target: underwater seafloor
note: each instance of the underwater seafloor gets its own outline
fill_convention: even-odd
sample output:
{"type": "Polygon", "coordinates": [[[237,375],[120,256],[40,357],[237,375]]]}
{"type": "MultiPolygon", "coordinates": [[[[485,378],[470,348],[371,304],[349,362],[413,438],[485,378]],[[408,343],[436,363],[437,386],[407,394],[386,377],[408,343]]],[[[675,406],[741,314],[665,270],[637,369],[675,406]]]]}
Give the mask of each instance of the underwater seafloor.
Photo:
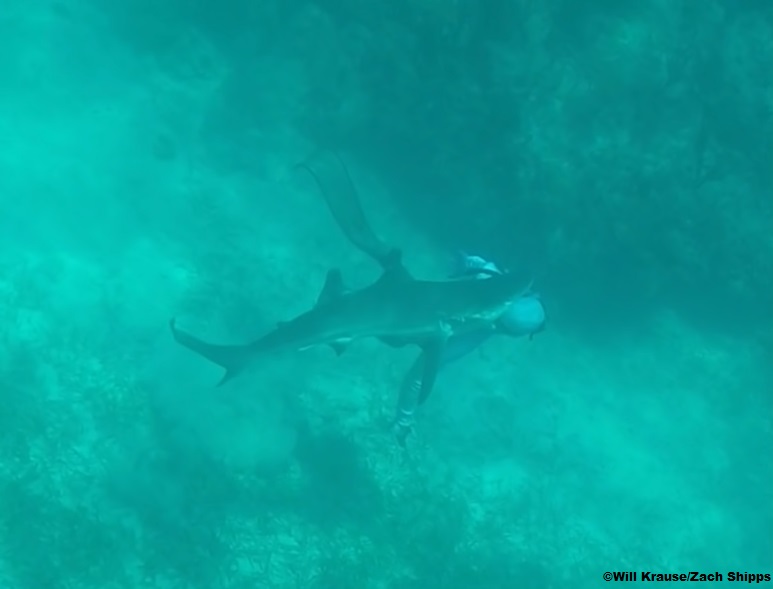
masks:
{"type": "MultiPolygon", "coordinates": [[[[248,155],[206,128],[229,66],[194,32],[164,50],[167,62],[110,39],[101,13],[57,3],[34,10],[16,2],[0,20],[0,75],[0,314],[0,586],[15,589],[144,587],[149,588],[548,588],[602,586],[605,571],[773,573],[773,475],[770,340],[702,328],[665,305],[643,329],[622,329],[613,337],[589,337],[562,327],[560,312],[533,341],[496,339],[442,373],[404,452],[389,431],[398,385],[414,354],[366,339],[338,358],[326,348],[281,356],[218,389],[219,370],[174,344],[167,326],[171,316],[214,341],[245,341],[312,306],[330,266],[341,267],[348,282],[358,287],[377,277],[377,267],[344,240],[310,180],[292,168],[317,146],[289,123],[295,114],[280,96],[298,81],[293,70],[266,76],[267,91],[254,106],[269,113],[250,137],[248,155]],[[238,166],[222,166],[227,157],[243,157],[238,166]]],[[[372,223],[385,238],[404,247],[406,264],[416,276],[440,279],[447,273],[449,253],[396,207],[378,175],[344,152],[372,223]]]]}

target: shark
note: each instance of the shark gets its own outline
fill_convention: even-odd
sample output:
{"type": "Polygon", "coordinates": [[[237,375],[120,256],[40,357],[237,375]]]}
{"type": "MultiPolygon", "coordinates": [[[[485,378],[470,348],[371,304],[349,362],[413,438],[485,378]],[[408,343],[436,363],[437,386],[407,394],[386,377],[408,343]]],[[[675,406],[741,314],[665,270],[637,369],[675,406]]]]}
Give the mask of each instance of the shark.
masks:
{"type": "Polygon", "coordinates": [[[176,319],[170,319],[170,328],[177,343],[225,369],[221,385],[238,375],[259,358],[284,351],[305,349],[317,346],[329,346],[340,356],[352,340],[375,338],[392,347],[414,345],[420,347],[421,381],[419,403],[424,402],[433,389],[447,341],[454,336],[483,329],[497,330],[497,321],[511,304],[530,290],[532,285],[510,273],[493,276],[485,280],[423,280],[415,278],[403,264],[401,249],[389,247],[373,233],[362,210],[358,194],[343,162],[336,154],[324,150],[297,166],[308,171],[315,179],[335,219],[350,242],[382,266],[382,274],[373,283],[358,289],[346,288],[340,268],[330,269],[315,303],[311,309],[289,320],[278,323],[275,328],[252,342],[231,345],[211,343],[178,327],[176,319]]]}

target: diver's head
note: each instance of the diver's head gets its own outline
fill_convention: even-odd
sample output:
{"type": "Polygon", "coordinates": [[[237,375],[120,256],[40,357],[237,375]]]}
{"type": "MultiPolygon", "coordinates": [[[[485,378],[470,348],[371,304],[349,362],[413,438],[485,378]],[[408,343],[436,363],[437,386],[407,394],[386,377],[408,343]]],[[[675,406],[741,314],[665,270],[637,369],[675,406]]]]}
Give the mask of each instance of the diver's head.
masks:
{"type": "Polygon", "coordinates": [[[539,297],[535,294],[527,294],[517,299],[509,305],[506,311],[500,318],[497,323],[498,330],[506,334],[514,336],[530,336],[541,331],[545,328],[546,318],[545,310],[539,297]]]}

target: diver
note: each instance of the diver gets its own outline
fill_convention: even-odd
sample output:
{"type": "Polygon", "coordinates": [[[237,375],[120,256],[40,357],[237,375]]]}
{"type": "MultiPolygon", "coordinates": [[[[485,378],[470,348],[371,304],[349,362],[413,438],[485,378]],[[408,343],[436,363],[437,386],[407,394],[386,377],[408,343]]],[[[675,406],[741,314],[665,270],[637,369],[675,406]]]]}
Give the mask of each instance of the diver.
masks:
{"type": "MultiPolygon", "coordinates": [[[[317,152],[295,167],[307,171],[314,179],[336,222],[347,238],[354,246],[377,262],[386,271],[390,270],[399,258],[399,250],[386,244],[373,232],[362,209],[358,192],[341,157],[335,152],[323,149],[317,152]]],[[[531,336],[545,328],[545,311],[536,293],[527,293],[512,303],[493,328],[488,328],[452,337],[447,343],[441,361],[442,366],[463,357],[471,352],[497,332],[514,337],[531,336]]],[[[421,395],[422,383],[426,361],[425,354],[420,354],[405,376],[400,389],[396,415],[393,425],[398,442],[403,446],[407,437],[412,430],[415,411],[422,402],[421,395]]],[[[497,265],[478,256],[460,254],[457,267],[450,279],[485,279],[503,273],[497,265]]]]}
{"type": "MultiPolygon", "coordinates": [[[[506,312],[498,321],[495,329],[486,329],[452,337],[448,342],[442,361],[443,366],[467,355],[495,334],[499,333],[513,337],[532,336],[545,328],[546,314],[538,295],[530,292],[513,302],[506,312]]],[[[415,412],[420,404],[419,399],[422,379],[423,361],[420,356],[407,372],[401,384],[393,426],[395,435],[400,446],[405,447],[407,438],[413,430],[415,412]]],[[[503,272],[497,265],[479,256],[460,253],[457,267],[450,277],[454,279],[484,279],[503,272]]]]}

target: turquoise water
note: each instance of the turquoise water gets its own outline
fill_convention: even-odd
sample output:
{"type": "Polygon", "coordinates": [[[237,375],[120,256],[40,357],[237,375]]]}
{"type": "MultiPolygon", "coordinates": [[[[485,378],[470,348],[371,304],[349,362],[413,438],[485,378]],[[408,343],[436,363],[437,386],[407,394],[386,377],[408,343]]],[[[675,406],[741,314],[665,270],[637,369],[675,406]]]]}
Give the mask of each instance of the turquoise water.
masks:
{"type": "Polygon", "coordinates": [[[766,2],[484,2],[282,3],[5,1],[0,17],[0,401],[0,588],[98,588],[579,588],[604,586],[604,572],[655,573],[727,573],[773,574],[773,149],[773,10],[766,2]],[[210,341],[247,342],[313,306],[329,267],[338,267],[354,289],[379,277],[378,267],[346,241],[311,180],[293,167],[321,147],[342,153],[376,233],[404,250],[404,264],[418,278],[442,280],[460,248],[533,278],[548,315],[547,329],[530,340],[495,337],[443,371],[403,450],[391,431],[398,389],[417,352],[368,339],[354,342],[340,358],[327,348],[280,355],[219,388],[221,370],[174,343],[167,327],[171,316],[210,341]]]}

